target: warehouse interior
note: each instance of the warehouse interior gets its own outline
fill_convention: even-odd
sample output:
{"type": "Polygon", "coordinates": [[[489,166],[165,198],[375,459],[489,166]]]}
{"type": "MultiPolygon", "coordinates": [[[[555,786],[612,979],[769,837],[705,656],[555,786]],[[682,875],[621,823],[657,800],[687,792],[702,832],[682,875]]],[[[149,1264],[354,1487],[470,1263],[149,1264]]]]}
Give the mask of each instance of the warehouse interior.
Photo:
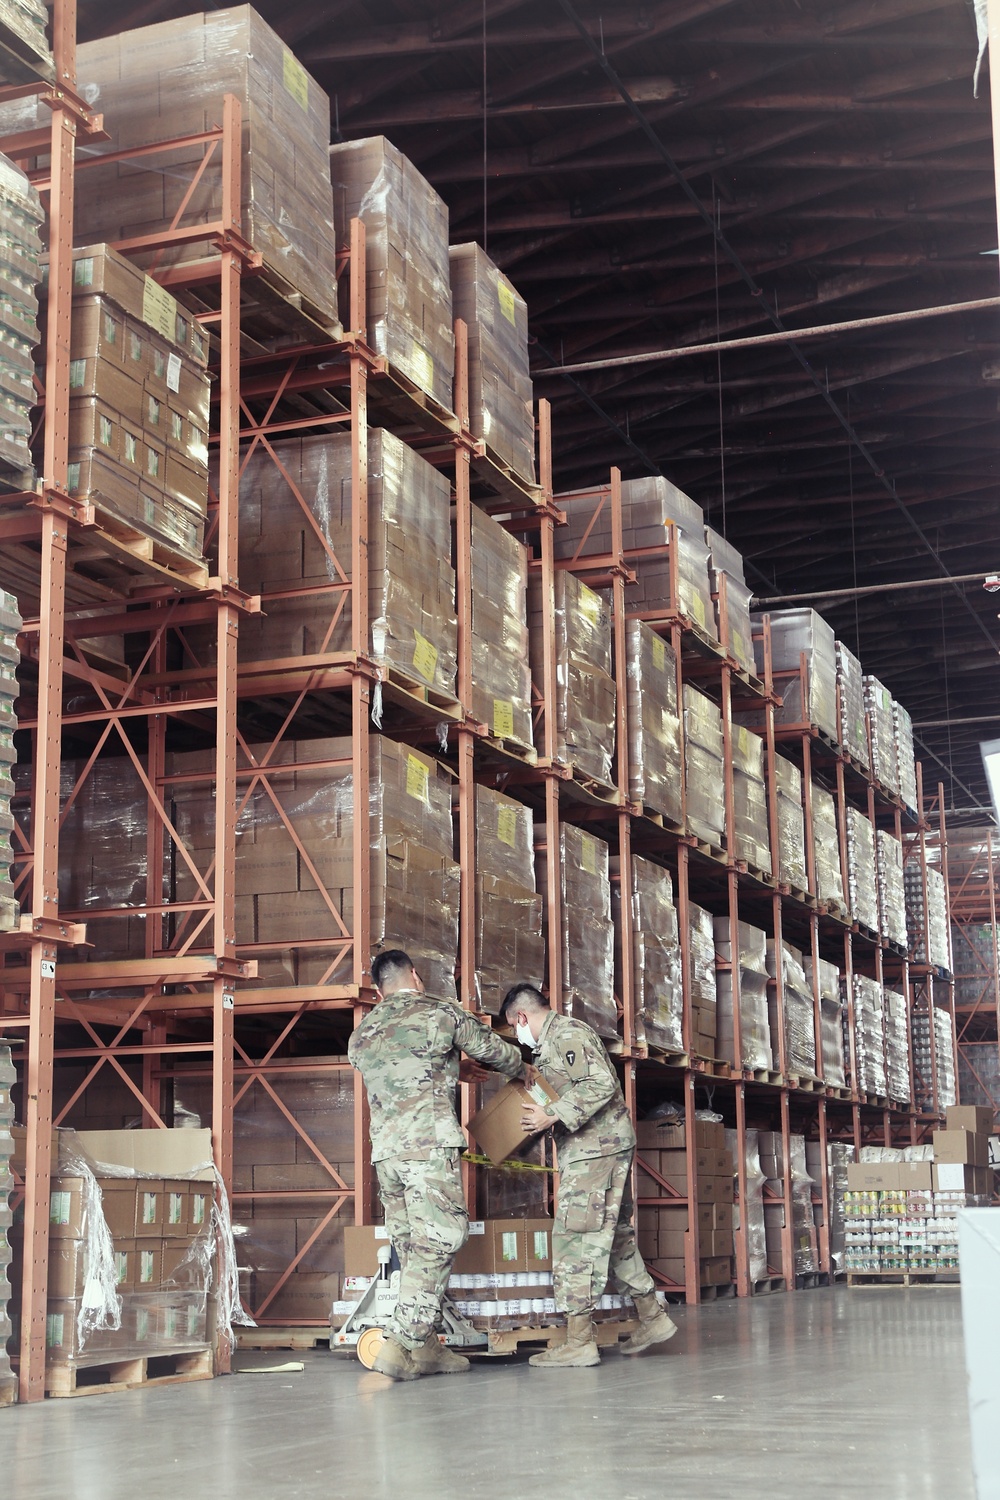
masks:
{"type": "Polygon", "coordinates": [[[1000,551],[994,499],[1000,382],[996,120],[988,39],[1000,48],[1000,0],[667,0],[602,6],[599,0],[302,0],[193,13],[184,0],[0,0],[0,1471],[18,1495],[163,1494],[205,1482],[244,1494],[504,1494],[764,1494],[990,1496],[988,1330],[995,1328],[1000,1087],[997,777],[1000,551]],[[472,1357],[471,1382],[397,1386],[374,1370],[394,1296],[365,1086],[346,1055],[351,1033],[376,1006],[372,958],[401,946],[429,991],[513,1039],[500,1002],[517,979],[596,1032],[614,1065],[637,1143],[631,1179],[638,1247],[678,1336],[630,1360],[618,1352],[639,1315],[612,1277],[595,1303],[599,1367],[543,1373],[526,1360],[567,1337],[552,1258],[560,1157],[549,1135],[493,1147],[501,1078],[464,1075],[456,1095],[471,1232],[447,1283],[447,1343],[472,1357]],[[455,1422],[468,1399],[489,1414],[469,1440],[455,1422]]]}

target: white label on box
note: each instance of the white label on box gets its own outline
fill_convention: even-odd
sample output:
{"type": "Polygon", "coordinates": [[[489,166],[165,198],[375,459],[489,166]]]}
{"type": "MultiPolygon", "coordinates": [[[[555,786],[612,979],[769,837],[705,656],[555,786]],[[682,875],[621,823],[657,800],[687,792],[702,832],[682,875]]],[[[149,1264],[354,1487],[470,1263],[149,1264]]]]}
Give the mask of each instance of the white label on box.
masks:
{"type": "Polygon", "coordinates": [[[50,1224],[66,1226],[70,1221],[71,1202],[72,1196],[70,1192],[60,1191],[51,1193],[50,1202],[50,1224]]]}
{"type": "Polygon", "coordinates": [[[64,1314],[49,1314],[46,1319],[46,1347],[51,1348],[57,1348],[63,1346],[64,1334],[64,1314]]]}
{"type": "Polygon", "coordinates": [[[389,1240],[389,1234],[387,1228],[383,1225],[374,1225],[374,1238],[377,1240],[389,1240]]]}
{"type": "Polygon", "coordinates": [[[504,1231],[501,1236],[501,1259],[505,1262],[512,1262],[518,1259],[517,1231],[504,1231]]]}
{"type": "Polygon", "coordinates": [[[167,359],[166,382],[168,389],[176,393],[179,389],[182,364],[180,356],[172,352],[167,359]]]}
{"type": "Polygon", "coordinates": [[[485,1221],[470,1221],[469,1226],[469,1235],[485,1235],[485,1221]]]}
{"type": "Polygon", "coordinates": [[[936,1166],[937,1182],[938,1188],[943,1191],[965,1191],[965,1167],[961,1164],[942,1163],[936,1166]]]}
{"type": "Polygon", "coordinates": [[[167,1222],[171,1225],[181,1225],[184,1221],[183,1207],[185,1199],[181,1193],[171,1192],[168,1198],[168,1209],[167,1222]]]}
{"type": "Polygon", "coordinates": [[[147,1192],[142,1195],[142,1201],[141,1222],[146,1225],[151,1225],[156,1223],[156,1208],[157,1194],[154,1192],[147,1192]]]}
{"type": "Polygon", "coordinates": [[[543,1230],[537,1230],[533,1232],[533,1258],[540,1260],[545,1260],[549,1258],[549,1236],[547,1231],[543,1230]]]}

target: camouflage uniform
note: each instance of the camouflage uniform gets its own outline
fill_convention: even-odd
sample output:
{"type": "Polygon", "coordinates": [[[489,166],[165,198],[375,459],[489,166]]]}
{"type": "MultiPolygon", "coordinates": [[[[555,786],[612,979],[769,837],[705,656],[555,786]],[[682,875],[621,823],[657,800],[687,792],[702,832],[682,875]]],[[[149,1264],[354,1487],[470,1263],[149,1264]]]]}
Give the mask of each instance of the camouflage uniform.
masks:
{"type": "Polygon", "coordinates": [[[631,1170],[635,1147],[635,1136],[616,1073],[598,1036],[587,1024],[552,1012],[545,1021],[537,1044],[535,1066],[560,1096],[546,1107],[553,1116],[560,1177],[553,1238],[554,1289],[558,1308],[573,1316],[592,1312],[607,1283],[609,1271],[616,1288],[634,1297],[654,1292],[654,1284],[638,1251],[632,1222],[633,1204],[631,1170]]]}
{"type": "Polygon", "coordinates": [[[388,995],[377,1004],[349,1039],[349,1059],[364,1079],[370,1105],[372,1158],[377,1170],[388,1232],[402,1265],[399,1300],[388,1333],[406,1349],[419,1349],[437,1326],[453,1258],[468,1236],[468,1214],[461,1183],[460,1156],[467,1143],[454,1108],[461,1052],[511,1078],[522,1075],[524,1066],[519,1050],[455,1004],[409,991],[388,995]]]}

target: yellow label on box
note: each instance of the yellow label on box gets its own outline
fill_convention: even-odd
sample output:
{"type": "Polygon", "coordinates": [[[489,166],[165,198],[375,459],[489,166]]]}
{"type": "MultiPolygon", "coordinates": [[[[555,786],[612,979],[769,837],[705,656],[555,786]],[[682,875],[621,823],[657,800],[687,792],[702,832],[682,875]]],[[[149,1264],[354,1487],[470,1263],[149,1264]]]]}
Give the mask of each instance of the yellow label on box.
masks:
{"type": "Polygon", "coordinates": [[[740,663],[744,665],[748,665],[748,658],[746,646],[742,634],[732,629],[731,635],[733,654],[740,663]]]}
{"type": "Polygon", "coordinates": [[[142,321],[172,342],[176,339],[177,302],[169,292],[148,275],[144,281],[142,321]]]}
{"type": "Polygon", "coordinates": [[[699,625],[704,629],[706,622],[706,613],[704,601],[700,594],[694,594],[692,604],[694,617],[699,625]]]}
{"type": "Polygon", "coordinates": [[[412,662],[415,669],[427,682],[432,682],[435,675],[438,658],[438,651],[429,640],[419,632],[414,630],[414,648],[412,662]]]}
{"type": "Polygon", "coordinates": [[[597,625],[600,621],[602,609],[601,600],[598,594],[585,585],[580,586],[580,611],[584,618],[592,625],[597,625]]]}
{"type": "Polygon", "coordinates": [[[666,654],[664,641],[658,636],[654,636],[652,647],[653,662],[656,670],[661,671],[665,668],[666,660],[666,654]]]}
{"type": "Polygon", "coordinates": [[[516,300],[515,295],[507,283],[501,279],[498,283],[498,295],[500,310],[504,317],[513,324],[516,322],[516,300]]]}
{"type": "Polygon", "coordinates": [[[513,736],[514,726],[513,702],[509,700],[494,699],[493,718],[493,735],[498,738],[509,738],[513,736]]]}
{"type": "Polygon", "coordinates": [[[738,733],[738,743],[741,754],[745,755],[749,754],[749,739],[747,729],[743,726],[739,726],[738,733]]]}
{"type": "Polygon", "coordinates": [[[429,801],[429,769],[424,762],[413,755],[407,757],[406,788],[407,794],[426,803],[429,801]]]}
{"type": "Polygon", "coordinates": [[[596,857],[596,842],[584,833],[581,837],[581,861],[584,872],[595,876],[597,872],[596,857]]]}
{"type": "Polygon", "coordinates": [[[428,392],[433,382],[433,362],[428,353],[414,342],[411,358],[411,377],[417,385],[428,392]]]}
{"type": "Polygon", "coordinates": [[[308,111],[308,73],[290,51],[285,50],[283,60],[283,83],[285,89],[301,107],[304,111],[308,111]]]}
{"type": "Polygon", "coordinates": [[[515,847],[517,827],[517,815],[516,810],[510,807],[503,806],[498,809],[498,837],[501,842],[511,848],[515,847]]]}

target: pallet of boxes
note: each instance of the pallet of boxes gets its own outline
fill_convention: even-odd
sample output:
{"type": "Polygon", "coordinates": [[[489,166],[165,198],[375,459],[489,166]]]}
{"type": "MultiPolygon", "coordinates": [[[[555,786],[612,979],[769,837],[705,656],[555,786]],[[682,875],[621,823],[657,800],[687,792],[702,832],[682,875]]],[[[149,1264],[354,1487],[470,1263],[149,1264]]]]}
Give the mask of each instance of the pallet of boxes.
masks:
{"type": "MultiPolygon", "coordinates": [[[[124,1389],[166,1381],[212,1377],[216,1336],[215,1270],[217,1246],[210,1132],[198,1130],[58,1132],[53,1140],[55,1167],[51,1178],[46,1320],[46,1394],[63,1398],[101,1389],[124,1389]]],[[[14,1141],[23,1172],[24,1133],[17,1129],[14,1141]]]]}
{"type": "Polygon", "coordinates": [[[688,1201],[688,1155],[684,1122],[650,1119],[637,1123],[638,1161],[638,1204],[637,1225],[639,1250],[657,1280],[671,1290],[682,1290],[686,1283],[686,1254],[691,1230],[696,1222],[699,1250],[699,1281],[703,1300],[731,1294],[734,1280],[733,1239],[734,1166],[731,1151],[726,1147],[724,1125],[718,1120],[695,1118],[695,1164],[698,1200],[694,1205],[688,1201]]]}
{"type": "Polygon", "coordinates": [[[894,1154],[902,1159],[848,1164],[844,1197],[845,1265],[849,1287],[892,1285],[908,1286],[954,1284],[960,1280],[958,1249],[958,1214],[967,1207],[988,1206],[993,1196],[994,1174],[990,1165],[989,1138],[994,1111],[977,1106],[952,1106],[947,1109],[945,1129],[933,1131],[933,1159],[907,1159],[928,1154],[926,1147],[906,1148],[894,1154]]]}

